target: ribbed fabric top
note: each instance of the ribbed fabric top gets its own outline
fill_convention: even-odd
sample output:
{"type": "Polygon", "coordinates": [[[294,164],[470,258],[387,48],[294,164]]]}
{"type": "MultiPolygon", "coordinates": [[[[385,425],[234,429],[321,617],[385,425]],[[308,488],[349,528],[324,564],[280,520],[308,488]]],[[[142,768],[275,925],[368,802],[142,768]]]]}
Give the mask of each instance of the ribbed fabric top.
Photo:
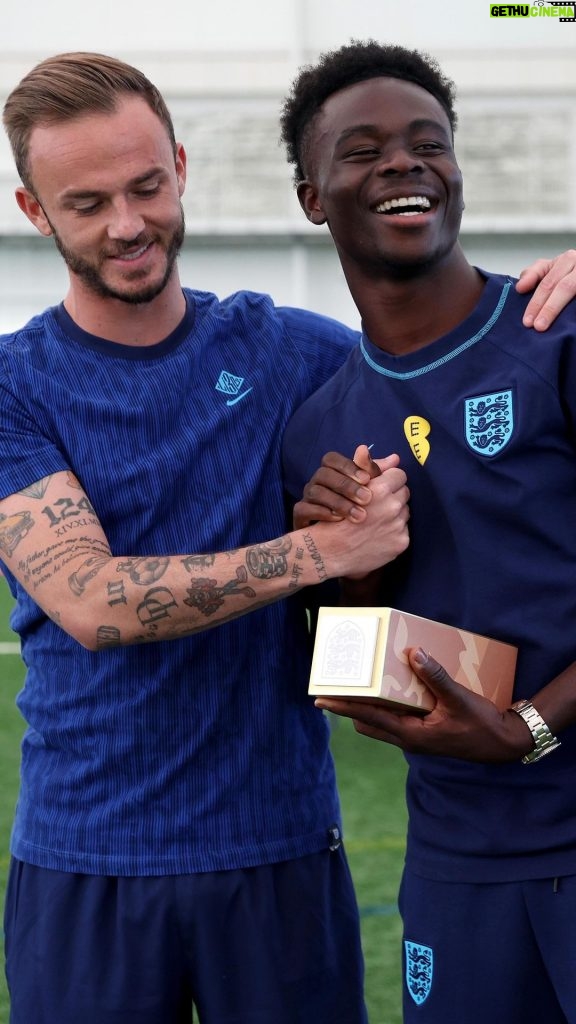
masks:
{"type": "MultiPolygon", "coordinates": [[[[328,828],[340,820],[326,723],[307,695],[309,647],[298,598],[278,603],[188,639],[88,652],[53,624],[7,573],[18,603],[11,622],[21,637],[27,675],[17,702],[28,726],[23,740],[22,780],[12,840],[13,855],[43,867],[89,873],[126,875],[194,872],[250,866],[314,852],[328,845],[328,828]]],[[[4,497],[49,474],[69,468],[77,475],[97,512],[114,554],[131,556],[221,551],[276,537],[287,529],[280,471],[280,441],[290,413],[342,363],[357,335],[333,321],[301,311],[275,308],[268,296],[241,292],[221,301],[211,294],[186,291],[187,313],[175,332],[156,346],[141,348],[107,342],[78,330],[62,306],[50,309],[0,343],[0,495],[4,497]]]]}

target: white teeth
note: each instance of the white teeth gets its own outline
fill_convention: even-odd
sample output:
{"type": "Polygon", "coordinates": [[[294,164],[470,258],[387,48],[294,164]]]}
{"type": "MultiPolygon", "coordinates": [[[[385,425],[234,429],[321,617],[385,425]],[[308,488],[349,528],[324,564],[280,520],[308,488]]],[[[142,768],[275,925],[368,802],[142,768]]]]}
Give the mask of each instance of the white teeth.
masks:
{"type": "Polygon", "coordinates": [[[128,261],[136,259],[144,253],[148,247],[148,243],[135,252],[129,253],[118,254],[117,258],[128,261]]]}
{"type": "Polygon", "coordinates": [[[384,213],[389,212],[394,209],[405,207],[418,207],[421,209],[408,211],[402,215],[415,215],[420,211],[427,210],[431,208],[431,204],[427,197],[421,196],[415,196],[411,197],[404,197],[391,199],[379,204],[376,208],[376,213],[384,213]]]}

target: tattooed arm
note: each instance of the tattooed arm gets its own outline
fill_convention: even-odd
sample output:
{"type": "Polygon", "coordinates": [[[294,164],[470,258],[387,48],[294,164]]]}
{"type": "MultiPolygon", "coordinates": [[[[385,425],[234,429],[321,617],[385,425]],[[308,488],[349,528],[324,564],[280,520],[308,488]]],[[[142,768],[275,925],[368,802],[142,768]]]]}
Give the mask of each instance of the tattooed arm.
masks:
{"type": "Polygon", "coordinates": [[[61,471],[0,502],[0,556],[16,578],[48,616],[86,648],[90,649],[177,638],[217,625],[306,587],[336,576],[366,572],[393,559],[407,547],[407,491],[404,472],[394,466],[373,483],[374,493],[364,525],[342,522],[315,524],[263,543],[221,553],[139,557],[112,555],[106,536],[87,495],[72,475],[61,471]]]}

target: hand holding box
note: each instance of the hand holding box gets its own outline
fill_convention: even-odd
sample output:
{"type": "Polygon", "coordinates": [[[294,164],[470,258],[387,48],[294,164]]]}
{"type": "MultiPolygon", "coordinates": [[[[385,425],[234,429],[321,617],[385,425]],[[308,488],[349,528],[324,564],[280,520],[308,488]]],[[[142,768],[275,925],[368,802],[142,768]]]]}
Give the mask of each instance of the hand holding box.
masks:
{"type": "Polygon", "coordinates": [[[406,655],[407,648],[420,646],[430,653],[456,681],[491,700],[503,711],[511,703],[517,652],[514,646],[435,621],[391,608],[360,607],[356,608],[322,607],[319,611],[309,689],[309,694],[369,700],[386,703],[397,710],[406,709],[427,712],[435,705],[433,696],[412,671],[406,655]]]}

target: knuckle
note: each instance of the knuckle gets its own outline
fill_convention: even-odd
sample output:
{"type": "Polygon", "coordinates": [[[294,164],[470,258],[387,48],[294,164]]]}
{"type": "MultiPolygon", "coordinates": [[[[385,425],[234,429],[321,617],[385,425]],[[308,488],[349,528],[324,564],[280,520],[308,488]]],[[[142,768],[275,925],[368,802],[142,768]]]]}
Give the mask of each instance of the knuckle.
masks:
{"type": "Polygon", "coordinates": [[[301,502],[297,503],[296,508],[300,503],[310,502],[314,500],[315,484],[309,481],[304,487],[303,494],[301,502]]]}
{"type": "Polygon", "coordinates": [[[427,676],[434,682],[445,683],[449,678],[445,669],[437,662],[434,659],[430,659],[427,668],[427,676]]]}
{"type": "Polygon", "coordinates": [[[333,451],[329,451],[322,456],[321,465],[326,468],[341,470],[347,459],[339,453],[333,451]]]}

